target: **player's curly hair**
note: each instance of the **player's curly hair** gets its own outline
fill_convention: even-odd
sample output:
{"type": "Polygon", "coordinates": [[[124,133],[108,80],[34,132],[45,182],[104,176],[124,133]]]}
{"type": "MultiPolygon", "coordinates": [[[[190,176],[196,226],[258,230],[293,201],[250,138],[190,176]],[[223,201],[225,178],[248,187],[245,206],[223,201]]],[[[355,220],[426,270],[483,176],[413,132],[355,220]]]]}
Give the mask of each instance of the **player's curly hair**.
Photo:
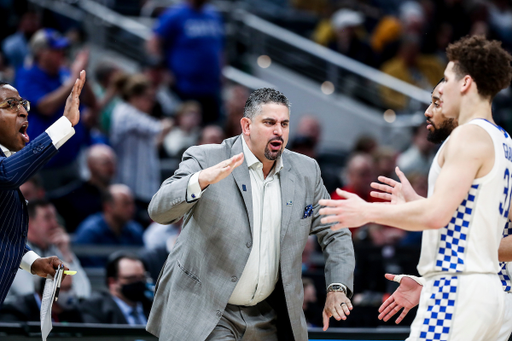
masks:
{"type": "Polygon", "coordinates": [[[501,42],[495,40],[491,41],[487,40],[484,36],[467,36],[448,46],[446,51],[449,61],[454,61],[454,72],[459,80],[466,75],[470,75],[477,85],[478,93],[484,97],[488,97],[492,100],[499,91],[509,86],[512,78],[512,65],[511,67],[512,56],[505,50],[501,46],[501,42]]]}

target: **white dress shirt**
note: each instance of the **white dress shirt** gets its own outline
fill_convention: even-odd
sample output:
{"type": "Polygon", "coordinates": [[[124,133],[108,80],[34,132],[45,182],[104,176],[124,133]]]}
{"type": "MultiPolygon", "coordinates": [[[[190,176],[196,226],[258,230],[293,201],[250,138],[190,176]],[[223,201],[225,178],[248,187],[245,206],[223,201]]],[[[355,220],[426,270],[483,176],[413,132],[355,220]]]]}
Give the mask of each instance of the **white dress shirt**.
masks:
{"type": "MultiPolygon", "coordinates": [[[[263,173],[263,165],[250,150],[244,139],[242,139],[244,155],[250,175],[252,192],[253,212],[254,219],[253,224],[252,248],[246,266],[228,302],[234,305],[253,306],[266,299],[274,290],[278,277],[280,254],[281,208],[281,193],[279,173],[283,167],[283,162],[281,156],[277,159],[273,168],[265,179],[263,173]]],[[[187,200],[191,201],[199,199],[202,193],[198,181],[198,172],[190,178],[187,190],[187,200]]]]}
{"type": "MultiPolygon", "coordinates": [[[[70,122],[67,118],[63,116],[56,121],[45,131],[50,137],[55,148],[58,149],[70,138],[74,135],[75,131],[70,122]]],[[[28,251],[23,257],[20,266],[22,269],[27,271],[31,274],[31,267],[33,263],[36,259],[41,258],[33,251],[28,251]]],[[[16,153],[11,151],[1,144],[0,147],[5,156],[8,157],[16,153]]]]}

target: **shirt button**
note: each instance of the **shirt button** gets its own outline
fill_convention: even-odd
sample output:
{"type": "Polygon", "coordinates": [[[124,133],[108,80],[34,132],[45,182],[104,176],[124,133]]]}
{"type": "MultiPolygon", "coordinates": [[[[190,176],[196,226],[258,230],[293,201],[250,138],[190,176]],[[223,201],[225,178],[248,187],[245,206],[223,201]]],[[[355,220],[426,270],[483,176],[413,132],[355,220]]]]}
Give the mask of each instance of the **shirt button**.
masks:
{"type": "Polygon", "coordinates": [[[251,248],[252,246],[252,242],[247,242],[246,245],[247,248],[251,248]]]}
{"type": "Polygon", "coordinates": [[[231,279],[232,282],[236,282],[238,278],[236,276],[232,276],[231,279]]]}
{"type": "Polygon", "coordinates": [[[216,314],[219,318],[220,317],[222,316],[222,312],[219,310],[217,310],[216,314]]]}

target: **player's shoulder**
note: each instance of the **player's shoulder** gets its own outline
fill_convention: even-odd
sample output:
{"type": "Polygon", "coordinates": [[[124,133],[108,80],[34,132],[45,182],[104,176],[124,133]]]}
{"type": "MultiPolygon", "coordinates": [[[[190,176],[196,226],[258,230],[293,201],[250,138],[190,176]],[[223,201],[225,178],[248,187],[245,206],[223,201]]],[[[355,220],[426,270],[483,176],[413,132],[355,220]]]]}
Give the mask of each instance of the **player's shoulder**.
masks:
{"type": "Polygon", "coordinates": [[[486,129],[480,125],[476,124],[466,123],[455,128],[452,132],[450,138],[447,142],[446,149],[448,151],[454,151],[458,153],[470,153],[473,155],[480,153],[487,153],[491,150],[494,150],[492,137],[486,129]]]}

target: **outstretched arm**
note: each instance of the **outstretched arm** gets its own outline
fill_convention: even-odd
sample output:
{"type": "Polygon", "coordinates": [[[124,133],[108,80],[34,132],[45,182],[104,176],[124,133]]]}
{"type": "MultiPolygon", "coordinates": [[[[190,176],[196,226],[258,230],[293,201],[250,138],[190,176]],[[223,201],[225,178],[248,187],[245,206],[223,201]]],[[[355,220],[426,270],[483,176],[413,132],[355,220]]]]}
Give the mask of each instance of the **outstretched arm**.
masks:
{"type": "Polygon", "coordinates": [[[400,315],[395,321],[397,325],[403,320],[410,310],[419,304],[421,292],[423,286],[419,283],[420,279],[414,276],[385,274],[386,279],[400,283],[400,286],[395,291],[379,308],[379,314],[378,318],[386,322],[398,312],[403,309],[402,313],[400,315]]]}
{"type": "Polygon", "coordinates": [[[445,161],[436,182],[433,194],[428,198],[397,205],[370,204],[353,194],[338,189],[337,193],[348,200],[321,200],[319,205],[326,206],[320,210],[320,215],[327,215],[322,219],[322,223],[336,223],[331,228],[336,229],[351,227],[357,227],[371,222],[400,228],[405,230],[416,231],[441,228],[447,225],[459,205],[468,194],[474,181],[481,170],[494,159],[494,148],[491,138],[484,129],[475,125],[463,125],[453,131],[450,140],[445,147],[445,161]]]}

